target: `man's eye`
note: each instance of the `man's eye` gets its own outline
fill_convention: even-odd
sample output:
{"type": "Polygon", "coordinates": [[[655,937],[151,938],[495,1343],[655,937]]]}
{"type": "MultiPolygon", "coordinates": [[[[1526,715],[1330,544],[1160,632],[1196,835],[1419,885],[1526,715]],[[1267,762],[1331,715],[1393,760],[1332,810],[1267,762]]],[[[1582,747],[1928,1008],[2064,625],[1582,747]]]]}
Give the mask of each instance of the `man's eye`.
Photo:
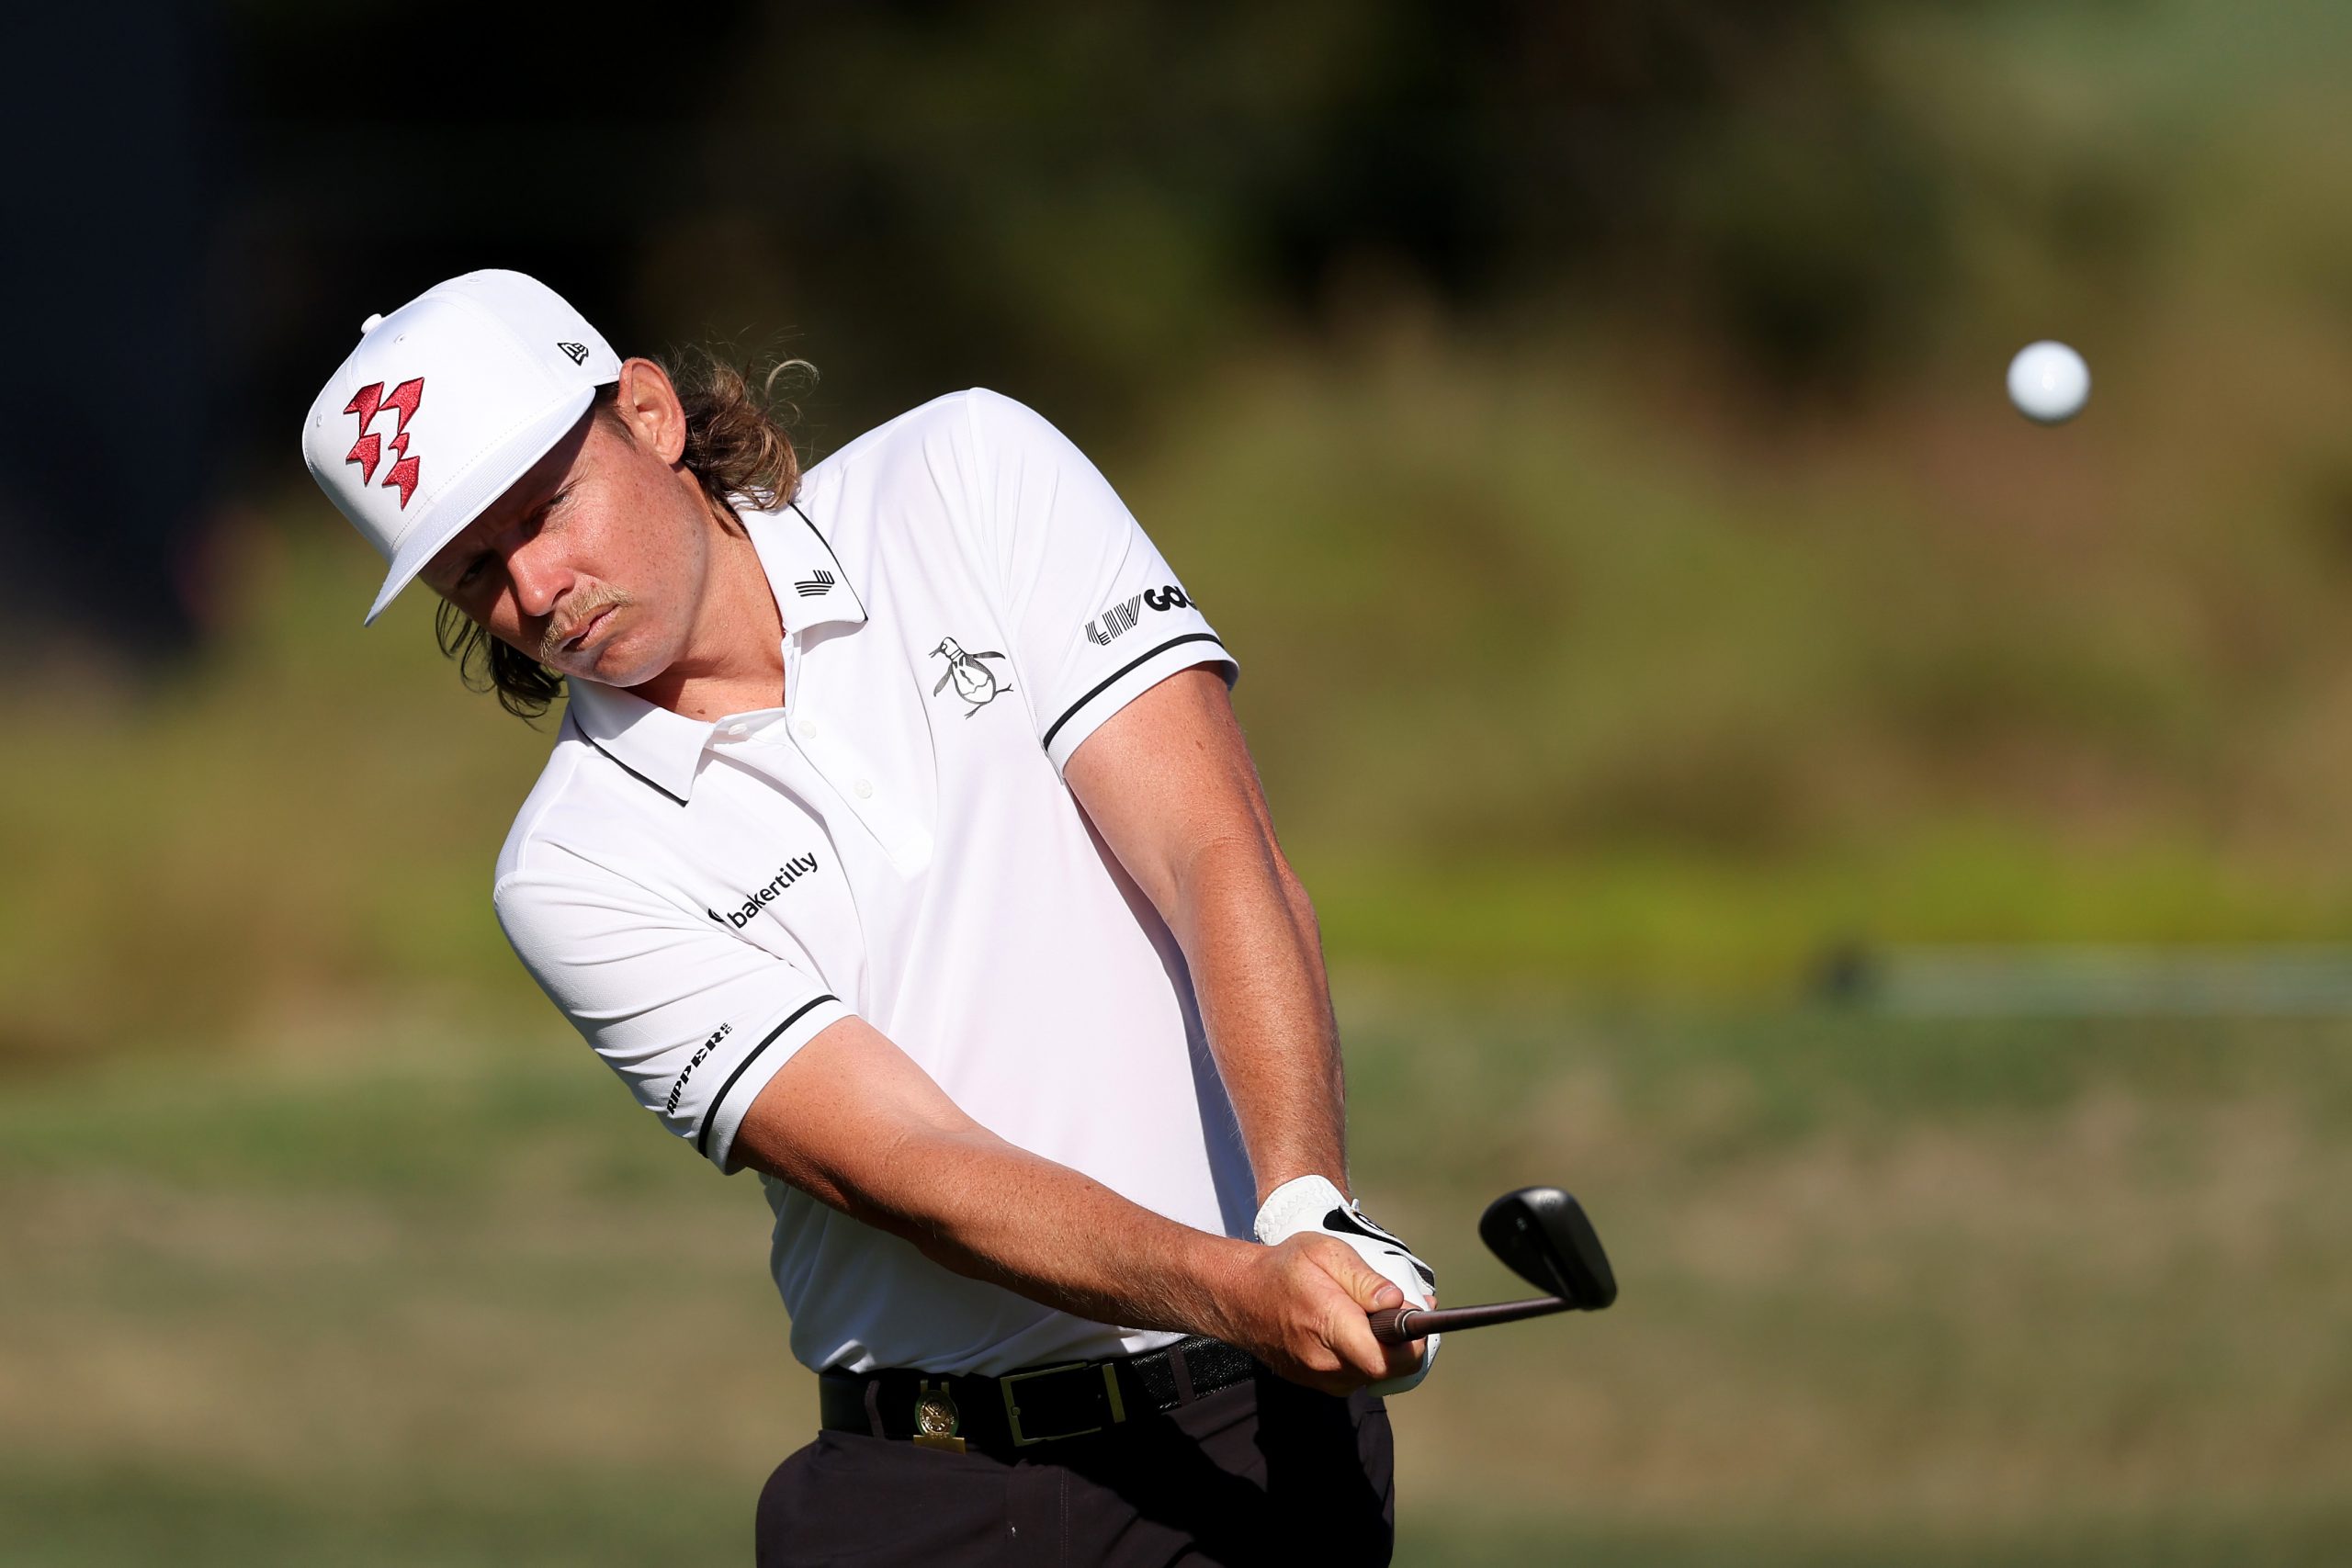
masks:
{"type": "Polygon", "coordinates": [[[483,558],[479,557],[468,564],[466,569],[456,581],[456,587],[462,588],[469,586],[480,575],[483,558]]]}

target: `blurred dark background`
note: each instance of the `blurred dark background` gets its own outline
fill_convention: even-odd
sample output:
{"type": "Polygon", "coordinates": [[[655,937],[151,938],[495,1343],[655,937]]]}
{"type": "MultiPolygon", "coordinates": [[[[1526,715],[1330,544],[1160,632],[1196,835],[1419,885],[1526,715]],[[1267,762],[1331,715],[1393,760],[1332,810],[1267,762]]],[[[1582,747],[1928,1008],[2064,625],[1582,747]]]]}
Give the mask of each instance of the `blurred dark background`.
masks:
{"type": "MultiPolygon", "coordinates": [[[[1602,299],[1705,334],[1774,396],[1852,397],[1937,308],[1951,214],[1924,130],[1859,58],[1865,6],[1706,4],[1590,8],[1527,4],[1125,6],[714,4],[651,15],[620,8],[332,7],[253,3],[221,8],[165,5],[49,8],[17,17],[9,115],[26,161],[8,266],[25,344],[72,381],[12,390],[8,543],[31,555],[44,608],[142,657],[186,652],[202,614],[187,562],[214,507],[283,480],[282,427],[356,336],[357,318],[478,265],[543,275],[630,348],[710,338],[823,355],[828,425],[862,429],[929,389],[994,380],[1029,389],[1104,438],[1170,394],[1173,367],[1208,366],[1269,336],[1323,337],[1405,298],[1467,324],[1602,299]],[[122,464],[116,430],[132,417],[151,499],[129,510],[89,476],[122,464]]],[[[2142,215],[2131,184],[2086,170],[2050,199],[2050,237],[2092,264],[2142,215]]]]}

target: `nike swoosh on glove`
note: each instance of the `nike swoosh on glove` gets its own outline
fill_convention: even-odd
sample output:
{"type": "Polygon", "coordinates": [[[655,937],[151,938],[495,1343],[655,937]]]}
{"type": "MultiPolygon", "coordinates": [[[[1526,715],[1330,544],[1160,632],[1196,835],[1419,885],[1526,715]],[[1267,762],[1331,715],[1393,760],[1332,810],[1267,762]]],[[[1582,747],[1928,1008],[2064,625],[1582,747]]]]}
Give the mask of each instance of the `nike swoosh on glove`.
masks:
{"type": "MultiPolygon", "coordinates": [[[[1428,1308],[1434,1302],[1435,1274],[1398,1239],[1369,1219],[1327,1179],[1318,1175],[1296,1178],[1271,1192],[1256,1217],[1254,1231],[1260,1242],[1271,1247],[1305,1231],[1327,1235],[1351,1247],[1377,1271],[1398,1286],[1409,1304],[1428,1308]]],[[[1419,1366],[1413,1372],[1370,1385],[1370,1392],[1380,1396],[1409,1391],[1426,1378],[1437,1354],[1442,1336],[1433,1333],[1426,1337],[1419,1366]]]]}

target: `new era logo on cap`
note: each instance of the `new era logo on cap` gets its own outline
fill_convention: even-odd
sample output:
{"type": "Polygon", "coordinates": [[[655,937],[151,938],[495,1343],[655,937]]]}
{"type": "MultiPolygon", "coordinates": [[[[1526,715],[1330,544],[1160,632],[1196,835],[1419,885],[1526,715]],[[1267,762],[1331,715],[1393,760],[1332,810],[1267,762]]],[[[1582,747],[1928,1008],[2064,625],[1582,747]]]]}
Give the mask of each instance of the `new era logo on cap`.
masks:
{"type": "Polygon", "coordinates": [[[577,365],[584,363],[589,352],[585,345],[571,342],[560,342],[556,346],[577,365]]]}

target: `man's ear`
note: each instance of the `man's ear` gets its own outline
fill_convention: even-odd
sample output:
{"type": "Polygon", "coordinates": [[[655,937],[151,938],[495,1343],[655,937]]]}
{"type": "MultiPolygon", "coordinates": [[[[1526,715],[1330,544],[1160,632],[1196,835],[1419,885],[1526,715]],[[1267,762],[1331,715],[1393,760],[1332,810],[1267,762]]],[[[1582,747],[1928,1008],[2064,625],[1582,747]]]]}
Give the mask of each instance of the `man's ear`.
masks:
{"type": "Polygon", "coordinates": [[[616,385],[613,412],[637,445],[655,454],[667,465],[679,461],[685,445],[686,424],[682,404],[672,382],[659,365],[641,356],[624,360],[616,385]]]}

